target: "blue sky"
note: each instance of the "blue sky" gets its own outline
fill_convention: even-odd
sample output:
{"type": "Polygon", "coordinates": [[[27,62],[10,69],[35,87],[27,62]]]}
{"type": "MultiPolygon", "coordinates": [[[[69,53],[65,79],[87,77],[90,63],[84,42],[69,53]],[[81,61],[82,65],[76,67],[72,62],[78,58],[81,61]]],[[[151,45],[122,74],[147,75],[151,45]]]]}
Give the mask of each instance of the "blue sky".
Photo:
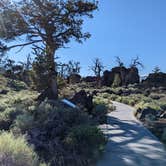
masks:
{"type": "MultiPolygon", "coordinates": [[[[118,56],[124,61],[126,65],[129,65],[132,58],[136,57],[138,55],[146,68],[140,70],[141,75],[145,75],[150,72],[157,64],[161,69],[162,71],[166,72],[166,5],[166,0],[99,0],[99,11],[94,13],[94,19],[85,19],[84,30],[89,31],[92,35],[91,39],[88,40],[82,44],[80,44],[73,42],[68,45],[71,48],[65,49],[61,49],[56,52],[57,55],[61,57],[60,61],[66,62],[70,60],[81,61],[81,75],[87,75],[92,73],[88,70],[91,64],[93,59],[97,57],[101,59],[106,69],[110,69],[116,65],[115,61],[115,57],[118,56]]],[[[28,49],[24,49],[20,54],[15,54],[16,50],[10,51],[10,57],[15,59],[19,61],[23,59],[30,51],[29,47],[28,49]],[[19,55],[24,54],[21,56],[19,55]]]]}

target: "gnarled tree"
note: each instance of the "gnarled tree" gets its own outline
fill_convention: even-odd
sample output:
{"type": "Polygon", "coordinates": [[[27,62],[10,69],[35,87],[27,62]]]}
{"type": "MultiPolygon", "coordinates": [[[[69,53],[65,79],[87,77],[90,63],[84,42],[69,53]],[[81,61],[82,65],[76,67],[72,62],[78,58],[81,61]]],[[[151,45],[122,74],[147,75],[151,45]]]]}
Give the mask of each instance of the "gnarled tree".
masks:
{"type": "Polygon", "coordinates": [[[1,0],[0,5],[0,34],[1,44],[0,49],[2,53],[16,47],[22,47],[30,45],[33,45],[33,47],[40,47],[45,49],[47,58],[47,62],[49,65],[49,83],[48,87],[52,94],[52,99],[56,99],[58,97],[58,93],[56,77],[56,68],[54,59],[55,53],[58,49],[63,47],[72,40],[76,40],[77,42],[82,43],[84,39],[90,38],[90,34],[82,32],[82,27],[84,20],[85,16],[92,18],[93,16],[92,14],[95,9],[97,9],[97,2],[94,0],[31,0],[20,0],[15,2],[14,4],[12,0],[1,0]],[[26,39],[25,43],[20,43],[13,45],[8,46],[7,43],[9,41],[18,39],[19,37],[26,39]]]}
{"type": "Polygon", "coordinates": [[[104,66],[102,62],[99,58],[95,58],[93,61],[93,64],[90,68],[96,77],[97,78],[97,82],[98,86],[101,86],[101,75],[104,69],[104,66]]]}

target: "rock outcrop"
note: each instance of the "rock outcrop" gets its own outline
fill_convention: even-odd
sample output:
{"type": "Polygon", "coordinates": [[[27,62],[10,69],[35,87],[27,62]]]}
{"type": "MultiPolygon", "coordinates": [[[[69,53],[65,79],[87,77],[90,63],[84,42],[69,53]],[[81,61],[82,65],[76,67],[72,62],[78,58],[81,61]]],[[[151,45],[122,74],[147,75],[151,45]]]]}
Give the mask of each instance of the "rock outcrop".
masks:
{"type": "Polygon", "coordinates": [[[146,116],[148,115],[152,115],[157,116],[158,113],[157,110],[153,109],[148,107],[149,108],[143,109],[138,109],[136,113],[136,117],[141,120],[145,120],[146,116]]]}
{"type": "Polygon", "coordinates": [[[151,87],[166,87],[166,73],[160,72],[158,73],[153,73],[149,74],[149,76],[142,82],[144,86],[151,87]]]}
{"type": "Polygon", "coordinates": [[[81,76],[78,74],[71,74],[68,78],[68,82],[71,84],[80,83],[81,81],[81,76]]]}
{"type": "Polygon", "coordinates": [[[93,76],[88,76],[84,78],[81,80],[84,82],[96,82],[97,81],[97,77],[93,76]]]}
{"type": "Polygon", "coordinates": [[[139,75],[138,69],[134,67],[129,68],[121,67],[116,67],[114,68],[110,71],[106,70],[103,75],[102,84],[105,86],[112,86],[114,82],[117,75],[120,77],[119,86],[132,84],[139,83],[140,78],[139,75]]]}
{"type": "Polygon", "coordinates": [[[73,96],[70,100],[70,101],[79,106],[83,106],[82,107],[86,108],[89,113],[92,111],[93,107],[93,96],[87,93],[83,90],[80,91],[73,96]]]}

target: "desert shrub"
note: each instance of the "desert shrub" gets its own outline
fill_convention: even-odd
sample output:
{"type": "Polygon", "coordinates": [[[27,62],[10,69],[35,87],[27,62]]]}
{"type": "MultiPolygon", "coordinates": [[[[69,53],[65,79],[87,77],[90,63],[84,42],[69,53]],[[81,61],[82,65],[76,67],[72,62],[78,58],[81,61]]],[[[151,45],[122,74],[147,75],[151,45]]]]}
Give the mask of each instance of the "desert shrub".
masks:
{"type": "Polygon", "coordinates": [[[68,87],[66,87],[60,90],[60,97],[65,98],[69,98],[75,94],[76,93],[76,89],[68,87]]]}
{"type": "Polygon", "coordinates": [[[134,106],[136,103],[134,99],[130,99],[132,100],[129,100],[128,104],[132,106],[134,106]]]}
{"type": "MultiPolygon", "coordinates": [[[[80,110],[66,107],[61,102],[57,101],[58,102],[50,101],[44,101],[39,105],[29,108],[28,113],[17,117],[13,126],[12,130],[15,132],[27,133],[29,143],[33,144],[38,155],[42,159],[46,162],[50,162],[52,165],[61,166],[76,166],[80,165],[81,166],[91,160],[91,158],[86,158],[82,152],[82,154],[78,153],[76,147],[71,150],[70,148],[67,148],[64,142],[71,131],[71,129],[76,128],[81,125],[90,126],[95,126],[90,120],[88,115],[84,112],[80,110]]],[[[82,150],[84,148],[82,144],[80,144],[82,150]]],[[[89,136],[85,138],[87,140],[89,136]]],[[[93,149],[94,151],[97,149],[93,149]]]]}
{"type": "Polygon", "coordinates": [[[66,87],[67,83],[67,82],[64,78],[60,77],[57,77],[57,80],[58,88],[61,89],[65,87],[66,87]]]}
{"type": "Polygon", "coordinates": [[[161,96],[157,94],[150,94],[149,97],[155,100],[159,100],[161,96]]]}
{"type": "Polygon", "coordinates": [[[108,111],[108,107],[104,104],[97,104],[99,105],[95,105],[92,111],[92,114],[94,117],[100,124],[105,123],[106,123],[107,119],[106,114],[107,116],[108,111]]]}
{"type": "Polygon", "coordinates": [[[163,131],[162,138],[161,136],[162,141],[166,143],[166,128],[165,127],[163,131]]]}
{"type": "Polygon", "coordinates": [[[116,101],[118,97],[118,95],[112,94],[111,93],[110,98],[112,101],[116,101]]]}
{"type": "Polygon", "coordinates": [[[94,104],[98,105],[96,104],[101,104],[106,105],[110,102],[108,98],[104,98],[101,96],[96,96],[96,98],[95,96],[93,100],[94,104]]]}
{"type": "Polygon", "coordinates": [[[157,111],[161,111],[161,109],[159,105],[154,102],[150,102],[148,103],[147,101],[147,103],[143,101],[139,103],[136,105],[136,106],[137,109],[141,108],[139,109],[144,109],[149,108],[157,111]]]}
{"type": "Polygon", "coordinates": [[[28,107],[35,104],[34,98],[36,97],[36,93],[34,91],[34,93],[30,91],[26,90],[23,90],[19,92],[10,91],[8,94],[1,97],[0,104],[0,129],[8,130],[14,121],[17,117],[18,116],[25,113],[26,112],[28,107]]]}
{"type": "Polygon", "coordinates": [[[159,102],[160,108],[165,111],[166,109],[166,102],[159,102]]]}
{"type": "Polygon", "coordinates": [[[8,86],[12,89],[16,91],[24,90],[28,88],[26,84],[24,82],[17,80],[9,80],[8,82],[8,86]]]}
{"type": "Polygon", "coordinates": [[[72,151],[76,151],[77,153],[82,155],[85,159],[93,160],[97,158],[102,151],[104,150],[104,146],[106,142],[106,138],[105,138],[100,130],[96,127],[94,126],[83,125],[72,128],[71,130],[67,136],[65,140],[65,144],[67,145],[67,149],[68,148],[72,151]]]}
{"type": "Polygon", "coordinates": [[[102,93],[102,97],[107,99],[110,98],[110,94],[108,93],[102,93]]]}
{"type": "Polygon", "coordinates": [[[109,93],[106,98],[105,94],[106,96],[106,93],[101,94],[103,93],[99,93],[98,95],[94,97],[93,101],[94,105],[105,105],[106,106],[108,111],[107,112],[107,113],[113,111],[115,109],[111,101],[111,96],[109,93]],[[104,94],[104,98],[103,96],[104,94]]]}
{"type": "Polygon", "coordinates": [[[26,112],[26,113],[23,114],[18,116],[17,117],[11,127],[11,130],[16,134],[20,134],[20,133],[24,134],[32,129],[34,124],[34,119],[33,115],[30,115],[32,114],[26,112]]]}
{"type": "Polygon", "coordinates": [[[25,137],[21,137],[15,138],[13,134],[12,133],[8,133],[2,132],[0,135],[0,165],[9,166],[39,166],[40,164],[37,156],[33,150],[27,143],[24,138],[25,137]]]}
{"type": "Polygon", "coordinates": [[[13,122],[16,118],[16,117],[22,113],[22,111],[16,108],[12,107],[11,108],[7,108],[2,112],[0,112],[0,129],[3,130],[9,130],[9,129],[13,122]]]}

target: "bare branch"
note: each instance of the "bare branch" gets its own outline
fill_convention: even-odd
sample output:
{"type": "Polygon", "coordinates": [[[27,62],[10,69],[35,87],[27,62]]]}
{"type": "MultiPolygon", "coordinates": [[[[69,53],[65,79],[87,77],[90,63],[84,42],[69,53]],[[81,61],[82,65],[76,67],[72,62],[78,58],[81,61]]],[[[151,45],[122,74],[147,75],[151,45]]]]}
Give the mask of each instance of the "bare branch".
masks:
{"type": "Polygon", "coordinates": [[[36,40],[34,41],[33,41],[26,43],[14,45],[7,47],[6,50],[9,50],[13,48],[19,47],[23,47],[29,45],[33,45],[31,44],[42,42],[42,40],[36,40]]]}

